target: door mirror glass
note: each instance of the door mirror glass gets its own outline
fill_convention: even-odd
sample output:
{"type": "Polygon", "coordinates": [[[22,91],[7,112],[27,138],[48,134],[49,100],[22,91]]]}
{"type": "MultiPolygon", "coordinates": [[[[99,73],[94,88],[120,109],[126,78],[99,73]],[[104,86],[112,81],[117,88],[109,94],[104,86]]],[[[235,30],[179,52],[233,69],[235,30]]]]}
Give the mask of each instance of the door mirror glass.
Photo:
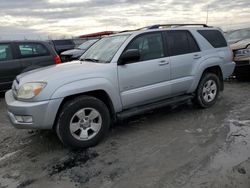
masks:
{"type": "Polygon", "coordinates": [[[140,60],[140,53],[138,49],[129,49],[125,51],[121,56],[119,63],[121,65],[123,65],[127,63],[135,62],[140,60]]]}

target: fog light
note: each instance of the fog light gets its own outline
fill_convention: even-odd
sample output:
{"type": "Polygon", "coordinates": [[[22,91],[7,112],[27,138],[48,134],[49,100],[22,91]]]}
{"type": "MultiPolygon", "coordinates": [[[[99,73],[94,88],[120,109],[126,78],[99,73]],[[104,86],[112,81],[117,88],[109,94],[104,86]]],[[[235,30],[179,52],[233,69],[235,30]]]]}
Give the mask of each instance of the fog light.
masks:
{"type": "Polygon", "coordinates": [[[23,120],[22,116],[15,116],[15,119],[19,122],[23,122],[23,120]]]}
{"type": "Polygon", "coordinates": [[[33,120],[32,116],[22,116],[23,120],[23,122],[28,123],[32,123],[33,121],[33,120]]]}
{"type": "Polygon", "coordinates": [[[21,123],[32,123],[33,121],[33,120],[32,116],[15,116],[16,120],[21,123]]]}

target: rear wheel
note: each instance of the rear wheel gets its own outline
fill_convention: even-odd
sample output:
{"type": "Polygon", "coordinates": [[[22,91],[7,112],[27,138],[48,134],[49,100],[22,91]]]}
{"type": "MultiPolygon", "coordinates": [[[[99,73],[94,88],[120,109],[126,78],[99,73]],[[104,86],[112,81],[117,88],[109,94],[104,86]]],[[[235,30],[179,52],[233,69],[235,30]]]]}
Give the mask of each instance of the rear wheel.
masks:
{"type": "Polygon", "coordinates": [[[200,82],[196,91],[196,94],[194,100],[195,104],[202,108],[206,108],[210,107],[216,103],[219,94],[220,88],[220,84],[219,78],[216,74],[210,73],[205,73],[202,77],[200,82]]]}
{"type": "Polygon", "coordinates": [[[84,148],[93,146],[103,139],[108,131],[110,124],[110,116],[109,111],[105,104],[97,98],[87,96],[83,96],[75,99],[71,101],[66,102],[63,107],[59,115],[56,130],[58,136],[63,143],[67,146],[74,148],[84,148]]]}

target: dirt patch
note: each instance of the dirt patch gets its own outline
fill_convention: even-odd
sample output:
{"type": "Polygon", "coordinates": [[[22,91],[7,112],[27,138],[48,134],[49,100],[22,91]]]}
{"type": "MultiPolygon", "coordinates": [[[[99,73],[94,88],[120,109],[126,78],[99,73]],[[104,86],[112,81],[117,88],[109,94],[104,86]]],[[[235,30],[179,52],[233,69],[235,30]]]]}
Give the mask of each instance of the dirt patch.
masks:
{"type": "Polygon", "coordinates": [[[84,165],[86,162],[99,156],[97,152],[87,150],[85,151],[76,151],[70,152],[70,154],[65,158],[57,163],[58,164],[53,165],[49,171],[49,175],[52,176],[56,174],[58,174],[67,170],[84,165]]]}
{"type": "Polygon", "coordinates": [[[26,180],[17,186],[17,188],[24,188],[32,184],[37,180],[34,179],[30,179],[26,180]]]}

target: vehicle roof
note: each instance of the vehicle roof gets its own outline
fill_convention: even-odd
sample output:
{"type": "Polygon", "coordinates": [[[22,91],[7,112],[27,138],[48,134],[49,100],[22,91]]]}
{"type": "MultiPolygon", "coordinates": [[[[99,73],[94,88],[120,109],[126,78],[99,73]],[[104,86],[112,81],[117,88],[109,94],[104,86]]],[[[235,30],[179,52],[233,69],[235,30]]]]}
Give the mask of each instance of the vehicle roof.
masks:
{"type": "Polygon", "coordinates": [[[51,41],[73,41],[73,39],[56,39],[54,40],[48,40],[51,41]]]}
{"type": "Polygon", "coordinates": [[[48,43],[46,41],[38,40],[0,40],[0,43],[12,43],[25,42],[30,42],[43,43],[48,43]]]}

